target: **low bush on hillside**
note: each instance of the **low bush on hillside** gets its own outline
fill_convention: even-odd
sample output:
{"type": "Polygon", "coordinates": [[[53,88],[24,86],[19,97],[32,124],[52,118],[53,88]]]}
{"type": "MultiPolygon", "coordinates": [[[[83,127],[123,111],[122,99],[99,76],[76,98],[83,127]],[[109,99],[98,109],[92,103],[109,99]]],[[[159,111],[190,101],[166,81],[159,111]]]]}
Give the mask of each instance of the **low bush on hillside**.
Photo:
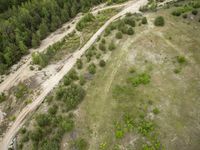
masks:
{"type": "Polygon", "coordinates": [[[0,103],[6,100],[6,96],[5,93],[0,93],[0,103]]]}
{"type": "Polygon", "coordinates": [[[123,36],[121,32],[120,31],[116,33],[115,37],[118,39],[122,39],[123,36]]]}
{"type": "Polygon", "coordinates": [[[146,73],[143,73],[139,74],[135,76],[129,78],[128,81],[130,81],[133,86],[139,86],[141,84],[145,84],[143,85],[150,83],[150,79],[151,79],[150,75],[146,73]]]}
{"type": "Polygon", "coordinates": [[[163,17],[162,16],[158,16],[158,18],[157,16],[154,22],[154,25],[157,26],[164,26],[165,25],[165,21],[163,17]]]}
{"type": "Polygon", "coordinates": [[[88,66],[88,70],[90,74],[95,74],[96,72],[96,65],[93,63],[88,66]]]}

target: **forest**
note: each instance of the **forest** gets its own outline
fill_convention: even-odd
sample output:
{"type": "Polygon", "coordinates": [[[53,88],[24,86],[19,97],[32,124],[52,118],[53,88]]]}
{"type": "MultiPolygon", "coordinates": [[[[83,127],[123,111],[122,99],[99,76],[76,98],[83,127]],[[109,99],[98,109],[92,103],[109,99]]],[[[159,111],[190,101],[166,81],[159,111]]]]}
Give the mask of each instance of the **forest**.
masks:
{"type": "Polygon", "coordinates": [[[41,1],[35,0],[28,1],[26,0],[0,0],[0,74],[4,74],[9,68],[11,66],[17,62],[21,57],[29,52],[28,49],[34,47],[32,48],[37,48],[42,40],[50,33],[57,29],[65,22],[76,16],[77,13],[81,12],[85,12],[94,6],[107,0],[39,0],[41,1]]]}

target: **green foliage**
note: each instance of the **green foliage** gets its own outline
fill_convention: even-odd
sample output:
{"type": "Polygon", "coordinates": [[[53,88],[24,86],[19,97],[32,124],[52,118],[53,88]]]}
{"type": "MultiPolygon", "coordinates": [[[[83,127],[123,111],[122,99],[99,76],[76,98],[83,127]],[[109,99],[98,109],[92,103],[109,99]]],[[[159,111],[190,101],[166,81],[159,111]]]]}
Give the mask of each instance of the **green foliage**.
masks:
{"type": "Polygon", "coordinates": [[[138,124],[137,126],[138,132],[145,136],[146,136],[151,132],[154,130],[155,126],[152,122],[144,120],[141,120],[138,124]]]}
{"type": "Polygon", "coordinates": [[[115,37],[118,39],[122,39],[123,36],[121,32],[120,31],[116,33],[115,37]]]}
{"type": "Polygon", "coordinates": [[[107,63],[103,60],[100,60],[99,65],[100,67],[104,67],[106,64],[107,63]]]}
{"type": "Polygon", "coordinates": [[[85,77],[84,76],[80,76],[79,79],[79,81],[80,85],[84,85],[86,82],[85,77]]]}
{"type": "Polygon", "coordinates": [[[78,69],[82,69],[83,65],[83,63],[81,59],[78,59],[76,63],[78,69]]]}
{"type": "Polygon", "coordinates": [[[116,138],[120,139],[124,137],[124,131],[122,130],[117,130],[115,134],[116,138]]]}
{"type": "Polygon", "coordinates": [[[133,17],[126,17],[124,20],[125,24],[127,24],[133,27],[137,26],[136,25],[135,20],[133,17]]]}
{"type": "Polygon", "coordinates": [[[129,27],[127,31],[128,36],[129,35],[133,35],[134,33],[134,29],[133,31],[132,27],[129,27]]]}
{"type": "Polygon", "coordinates": [[[150,79],[151,79],[150,75],[146,73],[143,73],[139,74],[135,76],[129,78],[128,81],[130,81],[133,86],[139,86],[141,84],[145,84],[143,85],[150,83],[150,79]]]}
{"type": "Polygon", "coordinates": [[[89,22],[93,21],[95,17],[90,13],[87,14],[77,23],[76,28],[78,31],[82,31],[83,28],[86,27],[89,22]]]}
{"type": "Polygon", "coordinates": [[[177,56],[177,62],[180,64],[185,64],[187,62],[185,57],[183,56],[177,56]]]}
{"type": "Polygon", "coordinates": [[[142,24],[147,24],[148,22],[147,23],[147,19],[148,18],[144,17],[142,19],[142,24]]]}
{"type": "Polygon", "coordinates": [[[99,49],[103,51],[106,51],[106,47],[105,44],[101,43],[99,45],[99,49]]]}
{"type": "Polygon", "coordinates": [[[16,88],[14,92],[15,95],[17,99],[21,99],[26,95],[27,95],[29,91],[28,90],[28,86],[27,88],[26,84],[22,83],[19,83],[16,88]]]}
{"type": "Polygon", "coordinates": [[[72,146],[73,147],[77,150],[87,150],[88,148],[88,144],[86,140],[82,138],[79,138],[75,140],[72,146]]]}
{"type": "Polygon", "coordinates": [[[48,113],[52,115],[55,115],[57,113],[58,107],[57,105],[54,105],[48,109],[48,113]]]}
{"type": "Polygon", "coordinates": [[[72,80],[78,80],[78,75],[75,69],[71,69],[68,74],[69,78],[72,80]]]}
{"type": "MultiPolygon", "coordinates": [[[[45,38],[49,33],[54,31],[67,21],[68,21],[81,11],[85,11],[97,4],[105,1],[103,0],[76,0],[72,1],[50,0],[33,1],[23,0],[0,0],[0,12],[2,12],[0,18],[0,35],[4,35],[0,37],[0,73],[6,73],[7,69],[15,63],[20,60],[21,57],[25,54],[27,54],[29,48],[36,47],[40,45],[41,40],[45,38]],[[24,2],[22,6],[22,2],[24,2]]],[[[90,20],[90,13],[82,20],[86,21],[90,20]]],[[[80,28],[84,27],[84,23],[80,23],[80,28]]]]}
{"type": "Polygon", "coordinates": [[[113,41],[109,44],[108,48],[111,52],[113,50],[116,49],[116,47],[113,41]]]}
{"type": "Polygon", "coordinates": [[[65,75],[63,81],[64,85],[67,86],[71,84],[72,80],[68,75],[65,75]]]}
{"type": "Polygon", "coordinates": [[[36,121],[39,127],[40,126],[41,127],[48,126],[50,122],[51,121],[49,116],[46,114],[40,114],[36,116],[36,121]]]}
{"type": "Polygon", "coordinates": [[[156,115],[160,113],[159,109],[158,108],[154,108],[153,111],[154,114],[156,115]]]}
{"type": "Polygon", "coordinates": [[[6,100],[6,96],[5,93],[0,93],[0,103],[1,103],[6,100]]]}
{"type": "Polygon", "coordinates": [[[66,105],[66,110],[68,111],[76,108],[78,104],[82,101],[85,95],[85,90],[80,86],[75,84],[71,84],[69,87],[65,88],[61,87],[58,89],[57,88],[56,95],[56,99],[58,100],[62,100],[66,105]]]}
{"type": "Polygon", "coordinates": [[[96,72],[96,65],[93,63],[88,66],[88,70],[90,74],[95,74],[96,72]]]}
{"type": "Polygon", "coordinates": [[[192,14],[195,15],[199,14],[197,13],[199,12],[195,9],[196,10],[192,10],[192,14]]]}
{"type": "Polygon", "coordinates": [[[154,25],[157,26],[164,26],[165,25],[165,21],[163,17],[162,16],[158,16],[158,18],[157,16],[154,22],[154,25]]]}

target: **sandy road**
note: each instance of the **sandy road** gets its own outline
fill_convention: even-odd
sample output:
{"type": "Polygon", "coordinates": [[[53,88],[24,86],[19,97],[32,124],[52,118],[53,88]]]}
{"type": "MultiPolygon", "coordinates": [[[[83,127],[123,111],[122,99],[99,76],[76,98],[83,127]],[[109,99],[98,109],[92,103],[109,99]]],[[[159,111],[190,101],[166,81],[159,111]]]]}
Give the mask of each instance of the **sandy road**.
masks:
{"type": "MultiPolygon", "coordinates": [[[[149,0],[134,0],[129,5],[116,15],[111,18],[94,34],[91,38],[80,50],[75,52],[72,57],[68,59],[68,60],[61,70],[54,76],[51,77],[42,84],[40,96],[39,94],[36,100],[35,100],[30,104],[25,107],[20,113],[13,124],[10,128],[6,133],[0,145],[0,150],[7,150],[10,143],[13,138],[17,133],[22,126],[24,122],[24,120],[29,113],[34,111],[43,101],[47,95],[59,82],[68,71],[73,67],[77,60],[77,59],[81,57],[89,47],[93,44],[106,28],[108,25],[118,18],[122,16],[128,12],[133,12],[131,13],[138,12],[140,7],[141,6],[145,5],[148,1],[149,0]]],[[[17,74],[20,74],[20,71],[18,71],[19,73],[17,74]]],[[[24,66],[28,65],[28,63],[24,66]]]]}

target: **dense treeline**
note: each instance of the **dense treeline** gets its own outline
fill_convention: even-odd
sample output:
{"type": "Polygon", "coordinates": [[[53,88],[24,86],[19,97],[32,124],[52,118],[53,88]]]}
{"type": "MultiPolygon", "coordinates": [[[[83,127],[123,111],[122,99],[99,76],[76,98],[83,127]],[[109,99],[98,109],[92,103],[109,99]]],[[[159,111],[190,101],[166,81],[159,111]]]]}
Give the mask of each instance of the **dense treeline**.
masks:
{"type": "Polygon", "coordinates": [[[5,11],[14,6],[17,6],[21,4],[26,1],[29,1],[27,0],[0,0],[0,13],[4,12],[5,11]]]}
{"type": "Polygon", "coordinates": [[[23,3],[18,7],[13,7],[6,12],[2,13],[0,17],[0,74],[5,73],[5,69],[6,70],[20,59],[22,55],[28,53],[28,48],[35,47],[39,45],[41,40],[45,38],[50,32],[55,31],[59,27],[65,22],[74,17],[78,12],[82,11],[86,11],[92,6],[100,3],[107,0],[39,0],[41,1],[36,0],[32,0],[23,3]]]}

